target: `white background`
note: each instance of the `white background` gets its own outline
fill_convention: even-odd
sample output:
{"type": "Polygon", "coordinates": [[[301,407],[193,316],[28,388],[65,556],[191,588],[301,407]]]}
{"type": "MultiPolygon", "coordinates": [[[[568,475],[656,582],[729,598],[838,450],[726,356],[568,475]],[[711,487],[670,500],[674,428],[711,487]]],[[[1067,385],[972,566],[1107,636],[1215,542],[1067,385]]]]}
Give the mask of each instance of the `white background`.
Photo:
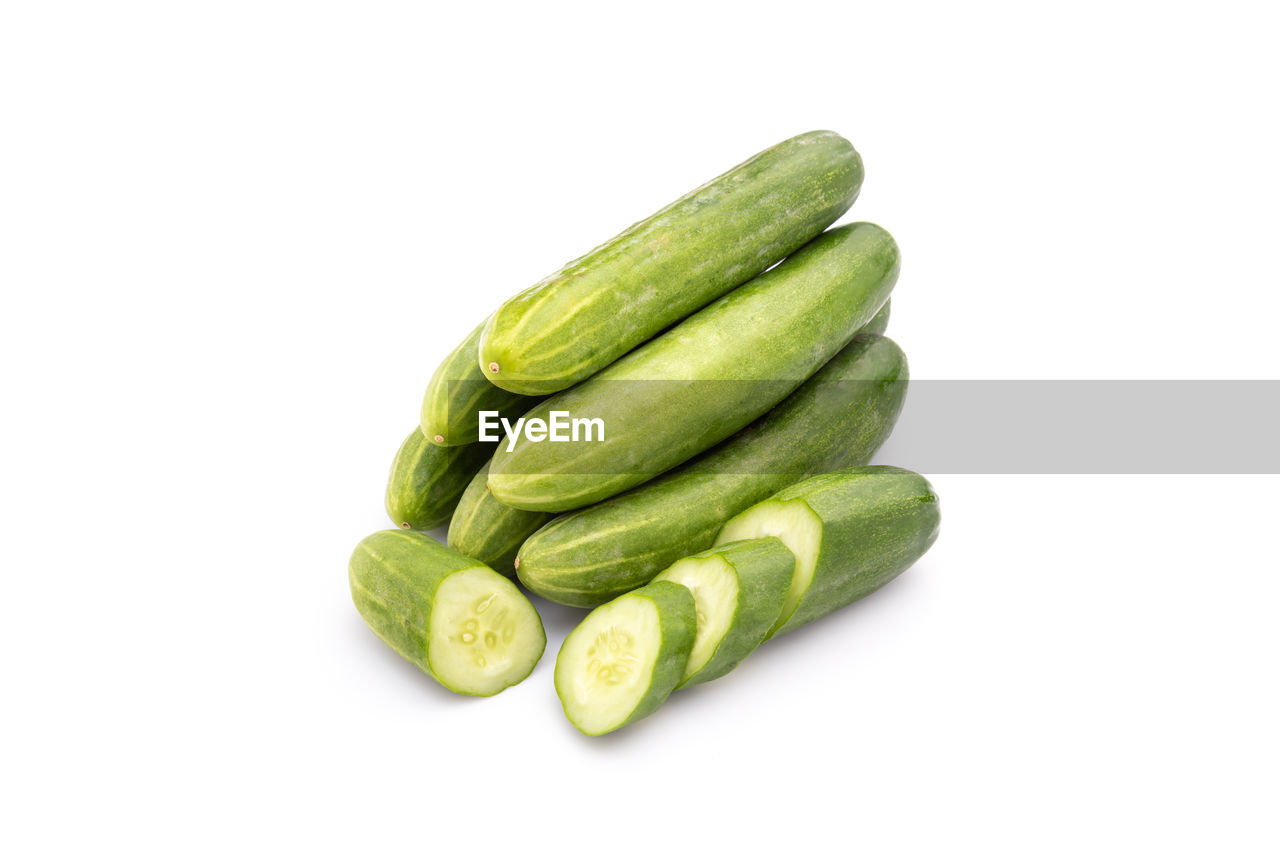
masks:
{"type": "Polygon", "coordinates": [[[395,656],[368,633],[348,600],[345,560],[356,540],[381,526],[384,473],[438,360],[501,300],[709,177],[790,134],[827,127],[850,137],[867,163],[863,195],[847,219],[874,219],[896,234],[905,256],[891,328],[921,378],[1277,378],[1278,113],[1274,10],[1262,3],[888,4],[470,4],[270,2],[43,3],[6,2],[0,15],[0,345],[4,373],[0,725],[1,845],[7,849],[722,849],[1276,849],[1278,767],[1276,477],[935,477],[945,521],[936,549],[885,591],[764,649],[728,678],[678,695],[653,718],[610,738],[587,740],[564,721],[550,684],[554,652],[580,612],[544,605],[549,651],[529,680],[488,701],[454,697],[395,656]]]}

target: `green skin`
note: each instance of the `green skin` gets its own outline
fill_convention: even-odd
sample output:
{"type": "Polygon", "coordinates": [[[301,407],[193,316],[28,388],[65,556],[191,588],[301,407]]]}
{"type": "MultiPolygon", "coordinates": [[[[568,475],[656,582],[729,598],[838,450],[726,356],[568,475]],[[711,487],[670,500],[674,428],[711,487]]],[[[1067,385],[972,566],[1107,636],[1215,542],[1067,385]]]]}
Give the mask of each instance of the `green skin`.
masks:
{"type": "Polygon", "coordinates": [[[891,313],[891,300],[887,300],[874,317],[864,326],[859,331],[858,335],[884,335],[887,329],[891,313]]]}
{"type": "Polygon", "coordinates": [[[541,596],[570,606],[593,607],[644,584],[680,557],[712,546],[721,527],[732,516],[791,484],[818,473],[866,463],[893,430],[909,384],[906,356],[892,340],[872,335],[859,335],[785,402],[728,441],[674,471],[618,497],[553,520],[526,541],[519,553],[519,577],[524,585],[541,596]]]}
{"type": "Polygon", "coordinates": [[[585,382],[535,406],[527,417],[548,420],[550,411],[568,411],[575,417],[603,419],[605,440],[589,442],[520,441],[508,454],[506,438],[495,453],[488,478],[491,491],[502,502],[525,510],[566,511],[600,501],[652,479],[738,431],[787,396],[846,345],[882,308],[897,278],[900,253],[889,233],[871,223],[857,223],[829,231],[771,270],[749,282],[623,358],[585,382]]]}
{"type": "Polygon", "coordinates": [[[831,131],[816,131],[794,137],[760,153],[628,229],[505,303],[488,321],[480,343],[478,364],[492,383],[519,394],[551,394],[586,379],[665,328],[760,273],[808,242],[847,211],[856,198],[863,180],[863,161],[848,141],[831,131]]]}
{"type": "Polygon", "coordinates": [[[450,690],[464,692],[440,679],[430,667],[427,655],[432,604],[440,583],[455,571],[485,566],[440,544],[425,534],[414,531],[385,530],[369,535],[356,546],[349,563],[349,581],[354,604],[370,629],[391,648],[450,690]]]}
{"type": "MultiPolygon", "coordinates": [[[[633,712],[623,722],[608,731],[613,731],[633,723],[657,710],[681,681],[696,635],[696,611],[693,596],[685,586],[661,580],[627,594],[649,598],[657,607],[661,634],[660,643],[650,683],[645,693],[633,712]]],[[[556,684],[557,694],[564,703],[564,694],[558,678],[556,684]]],[[[557,655],[557,672],[562,663],[557,655]]],[[[591,733],[586,734],[605,734],[609,732],[591,733]]]]}
{"type": "MultiPolygon", "coordinates": [[[[720,555],[735,572],[738,582],[737,606],[727,631],[706,664],[678,686],[684,688],[719,678],[733,669],[762,643],[781,612],[791,580],[795,563],[794,555],[778,538],[770,537],[724,544],[695,555],[687,559],[704,559],[713,555],[720,555]]],[[[670,580],[662,573],[654,581],[670,580]]]]}
{"type": "Polygon", "coordinates": [[[519,549],[525,540],[552,518],[553,514],[519,510],[502,504],[491,495],[486,485],[488,468],[487,461],[464,491],[451,519],[448,531],[448,545],[467,556],[480,561],[508,577],[515,577],[515,562],[519,549]]]}
{"type": "Polygon", "coordinates": [[[403,442],[393,461],[385,497],[385,506],[391,520],[400,528],[422,530],[435,528],[447,522],[465,489],[477,472],[490,459],[492,444],[478,444],[454,447],[437,446],[426,440],[421,431],[415,428],[403,442]]]}
{"type": "Polygon", "coordinates": [[[892,466],[866,466],[824,474],[786,488],[763,504],[770,505],[794,500],[803,502],[822,521],[822,537],[814,576],[792,615],[774,634],[782,634],[812,622],[879,589],[915,563],[936,541],[940,520],[939,500],[930,483],[919,474],[892,466]]]}
{"type": "Polygon", "coordinates": [[[538,399],[508,392],[488,382],[477,363],[476,354],[484,324],[481,324],[440,364],[428,384],[423,400],[420,425],[422,433],[435,444],[445,446],[470,444],[479,441],[479,411],[500,411],[502,416],[514,419],[534,405],[538,399]]]}

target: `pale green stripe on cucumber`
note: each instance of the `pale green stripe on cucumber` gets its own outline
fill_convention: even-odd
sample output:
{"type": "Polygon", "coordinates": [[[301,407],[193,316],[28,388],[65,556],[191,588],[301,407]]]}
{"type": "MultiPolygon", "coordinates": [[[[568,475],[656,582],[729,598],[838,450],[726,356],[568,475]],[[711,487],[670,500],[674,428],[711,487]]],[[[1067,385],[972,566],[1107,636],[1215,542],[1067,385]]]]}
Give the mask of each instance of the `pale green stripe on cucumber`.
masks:
{"type": "Polygon", "coordinates": [[[794,572],[795,557],[780,540],[772,537],[728,543],[681,559],[656,576],[655,581],[672,581],[688,588],[694,597],[697,621],[696,637],[680,687],[690,686],[718,678],[733,669],[763,641],[782,610],[794,572]]]}
{"type": "Polygon", "coordinates": [[[902,573],[925,553],[936,539],[940,518],[938,498],[928,481],[919,474],[889,466],[868,466],[827,473],[793,485],[736,516],[725,525],[716,544],[763,537],[777,537],[795,554],[796,566],[786,603],[769,635],[791,631],[871,593],[902,573]]]}
{"type": "Polygon", "coordinates": [[[758,274],[799,248],[841,216],[855,201],[863,179],[862,160],[849,142],[831,131],[815,131],[789,139],[758,154],[645,219],[509,300],[488,320],[480,343],[478,364],[494,384],[520,394],[546,394],[563,390],[589,377],[678,320],[758,274]]]}
{"type": "Polygon", "coordinates": [[[891,339],[861,334],[780,405],[724,443],[658,479],[595,506],[556,518],[528,538],[519,552],[519,579],[538,595],[563,604],[590,608],[644,584],[680,557],[710,547],[727,519],[789,485],[818,473],[868,462],[890,433],[898,417],[907,390],[908,370],[905,354],[891,339]]]}
{"type": "Polygon", "coordinates": [[[420,430],[415,428],[405,439],[393,460],[385,496],[387,514],[396,525],[405,529],[429,530],[447,522],[468,484],[492,454],[492,444],[479,444],[451,447],[437,446],[426,440],[420,430]]]}
{"type": "Polygon", "coordinates": [[[416,531],[388,530],[371,534],[358,544],[349,562],[349,579],[354,605],[374,633],[386,644],[449,689],[462,694],[489,696],[523,680],[533,670],[545,647],[545,634],[536,610],[512,582],[483,564],[461,555],[416,531]]]}
{"type": "Polygon", "coordinates": [[[492,496],[487,487],[487,461],[464,491],[451,519],[448,531],[448,545],[467,556],[480,561],[507,576],[515,576],[515,562],[519,549],[525,540],[552,518],[553,514],[520,510],[501,503],[492,496]]]}
{"type": "Polygon", "coordinates": [[[588,442],[521,442],[508,451],[506,438],[495,453],[488,480],[492,493],[502,502],[525,510],[564,511],[591,504],[648,481],[736,432],[793,391],[851,340],[885,303],[898,275],[899,248],[886,230],[869,223],[857,223],[828,231],[778,265],[618,361],[590,379],[535,406],[527,417],[547,420],[551,411],[568,411],[575,417],[602,419],[605,425],[605,440],[588,442]]]}
{"type": "Polygon", "coordinates": [[[448,446],[469,444],[479,441],[479,412],[496,411],[513,420],[537,402],[537,398],[515,394],[495,386],[486,379],[477,362],[478,345],[484,324],[482,323],[449,354],[431,377],[423,399],[420,424],[421,431],[433,444],[448,446]]]}
{"type": "Polygon", "coordinates": [[[557,656],[554,679],[556,690],[569,721],[587,735],[601,735],[642,718],[658,708],[682,679],[695,640],[697,619],[693,595],[682,585],[663,581],[654,583],[620,597],[592,611],[567,637],[557,656]]]}

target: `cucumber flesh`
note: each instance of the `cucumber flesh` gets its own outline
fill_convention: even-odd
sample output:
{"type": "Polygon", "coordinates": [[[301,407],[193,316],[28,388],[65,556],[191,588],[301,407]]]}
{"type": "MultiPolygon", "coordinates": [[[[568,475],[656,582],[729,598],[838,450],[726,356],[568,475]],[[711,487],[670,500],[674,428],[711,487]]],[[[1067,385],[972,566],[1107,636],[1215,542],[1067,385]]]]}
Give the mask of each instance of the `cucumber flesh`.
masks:
{"type": "Polygon", "coordinates": [[[765,638],[773,636],[794,613],[813,579],[821,546],[823,527],[821,519],[801,500],[780,502],[765,502],[745,511],[728,522],[717,537],[717,545],[743,540],[776,537],[795,555],[795,568],[782,610],[765,638]]]}
{"type": "Polygon", "coordinates": [[[524,679],[540,658],[545,642],[540,620],[531,604],[512,583],[489,569],[477,567],[454,572],[440,582],[434,601],[429,622],[428,662],[434,675],[443,684],[458,692],[479,695],[492,695],[524,679]]]}
{"type": "Polygon", "coordinates": [[[696,613],[692,594],[681,585],[659,581],[622,596],[592,611],[567,637],[557,657],[554,682],[568,720],[584,734],[601,735],[634,721],[657,709],[677,685],[683,675],[696,634],[696,613]]]}

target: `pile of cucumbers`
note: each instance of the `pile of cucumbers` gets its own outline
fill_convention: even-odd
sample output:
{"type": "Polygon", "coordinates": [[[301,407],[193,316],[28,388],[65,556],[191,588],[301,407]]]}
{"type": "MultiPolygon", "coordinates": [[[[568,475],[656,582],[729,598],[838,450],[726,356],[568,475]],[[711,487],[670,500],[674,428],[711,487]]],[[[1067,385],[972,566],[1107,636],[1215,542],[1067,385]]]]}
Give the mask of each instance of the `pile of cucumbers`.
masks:
{"type": "Polygon", "coordinates": [[[866,465],[896,424],[909,381],[906,356],[884,333],[900,264],[897,244],[884,228],[864,222],[829,228],[854,203],[864,178],[861,158],[847,139],[818,130],[789,139],[745,161],[513,297],[463,339],[430,379],[418,424],[396,453],[386,494],[386,508],[397,529],[376,532],[359,543],[348,566],[352,596],[367,625],[386,643],[452,691],[488,697],[528,677],[547,641],[539,615],[517,583],[548,600],[592,610],[563,643],[556,660],[554,683],[569,721],[590,736],[611,731],[653,712],[673,690],[724,676],[768,638],[800,627],[880,588],[918,560],[937,538],[939,499],[926,479],[905,469],[866,465]],[[514,423],[566,412],[601,420],[603,432],[592,441],[541,441],[530,428],[519,441],[481,442],[480,413],[488,411],[514,423]],[[448,523],[447,547],[423,532],[448,523]]]}

